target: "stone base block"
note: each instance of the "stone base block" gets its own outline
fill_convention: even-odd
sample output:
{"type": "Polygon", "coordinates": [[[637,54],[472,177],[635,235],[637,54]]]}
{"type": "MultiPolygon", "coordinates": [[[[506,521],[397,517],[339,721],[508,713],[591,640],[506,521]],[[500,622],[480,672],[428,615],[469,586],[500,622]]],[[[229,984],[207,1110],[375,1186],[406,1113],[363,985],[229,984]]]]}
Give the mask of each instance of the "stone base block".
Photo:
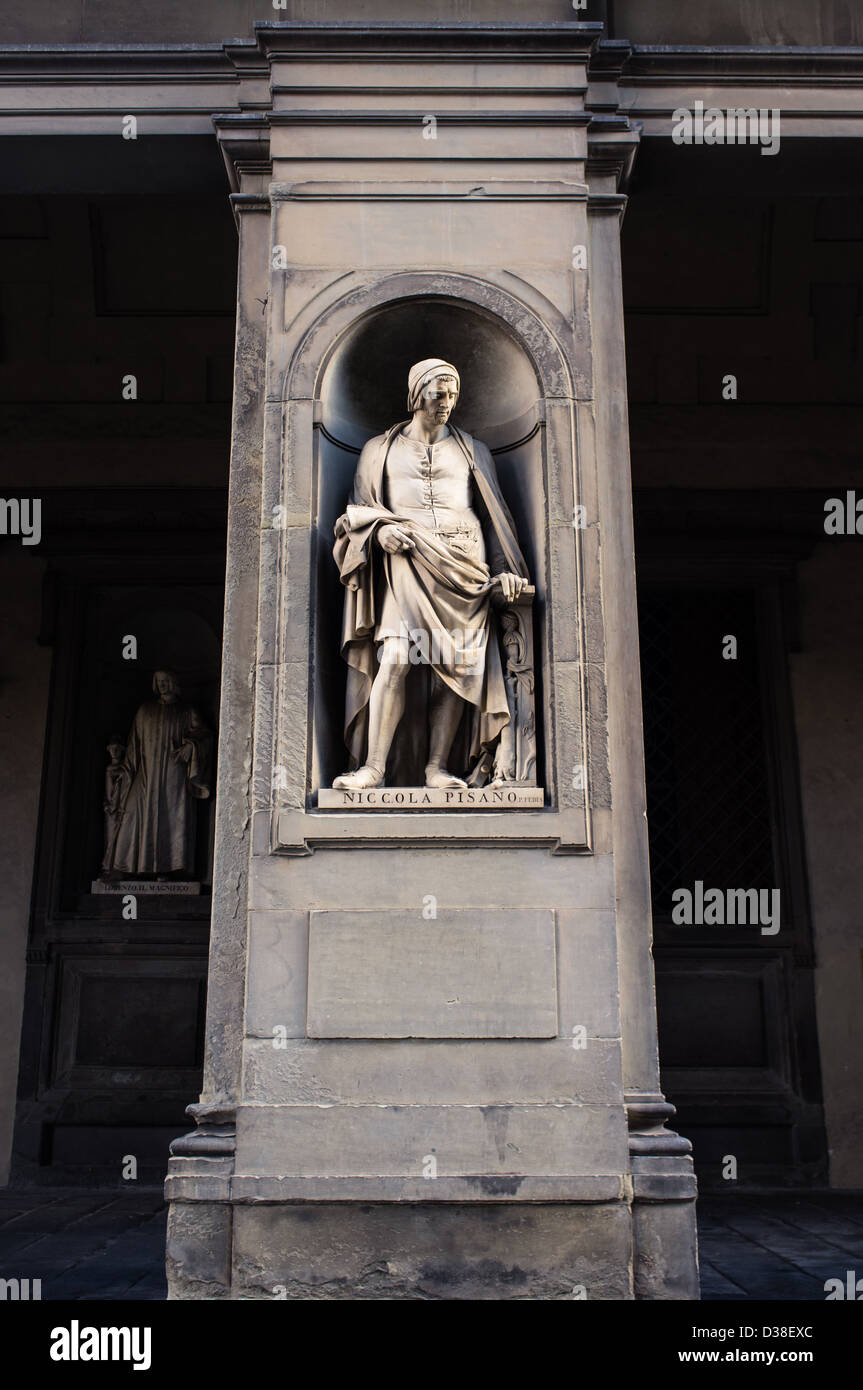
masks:
{"type": "Polygon", "coordinates": [[[233,1299],[367,1300],[632,1300],[632,1238],[630,1210],[624,1202],[588,1204],[377,1203],[360,1205],[333,1203],[235,1205],[234,1210],[232,1276],[233,1299]]]}
{"type": "Polygon", "coordinates": [[[169,1300],[200,1300],[213,1301],[226,1300],[231,1297],[230,1283],[232,1208],[228,1203],[208,1202],[174,1202],[170,1204],[167,1235],[166,1260],[169,1300]]]}
{"type": "Polygon", "coordinates": [[[636,1201],[633,1206],[633,1220],[635,1251],[635,1297],[639,1300],[699,1300],[700,1290],[695,1223],[695,1203],[691,1201],[658,1203],[644,1203],[636,1201]]]}
{"type": "Polygon", "coordinates": [[[633,1156],[633,1235],[635,1254],[634,1292],[637,1300],[696,1300],[700,1298],[696,1220],[696,1186],[691,1157],[655,1156],[633,1156]]]}

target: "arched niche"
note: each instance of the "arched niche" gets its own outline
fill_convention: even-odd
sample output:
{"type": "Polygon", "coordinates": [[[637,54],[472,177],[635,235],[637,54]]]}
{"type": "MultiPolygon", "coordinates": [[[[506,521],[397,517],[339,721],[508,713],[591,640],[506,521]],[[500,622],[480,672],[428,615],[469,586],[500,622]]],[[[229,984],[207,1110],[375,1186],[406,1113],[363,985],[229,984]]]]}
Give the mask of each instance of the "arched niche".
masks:
{"type": "Polygon", "coordinates": [[[423,296],[403,299],[368,312],[341,338],[328,362],[321,383],[322,424],[328,432],[350,444],[359,446],[382,428],[381,421],[392,423],[407,416],[406,397],[407,370],[414,362],[433,355],[455,363],[461,375],[461,393],[457,409],[457,422],[468,432],[484,438],[489,444],[514,441],[522,428],[525,415],[534,408],[542,390],[530,359],[500,318],[452,298],[423,296]]]}
{"type": "MultiPolygon", "coordinates": [[[[332,556],[333,528],[348,499],[360,449],[368,439],[408,416],[406,397],[409,366],[420,359],[437,356],[454,363],[461,376],[461,393],[453,422],[491,447],[503,492],[512,511],[536,593],[534,610],[536,699],[539,751],[538,781],[546,784],[545,751],[550,733],[543,695],[546,643],[545,607],[548,588],[547,505],[544,428],[546,394],[550,390],[534,354],[509,318],[518,319],[519,308],[507,299],[508,317],[454,294],[414,293],[387,300],[361,312],[334,334],[317,374],[315,539],[314,728],[311,753],[312,793],[328,785],[348,765],[343,740],[345,668],[339,653],[343,592],[332,556]]],[[[553,394],[560,395],[558,371],[553,394]]]]}

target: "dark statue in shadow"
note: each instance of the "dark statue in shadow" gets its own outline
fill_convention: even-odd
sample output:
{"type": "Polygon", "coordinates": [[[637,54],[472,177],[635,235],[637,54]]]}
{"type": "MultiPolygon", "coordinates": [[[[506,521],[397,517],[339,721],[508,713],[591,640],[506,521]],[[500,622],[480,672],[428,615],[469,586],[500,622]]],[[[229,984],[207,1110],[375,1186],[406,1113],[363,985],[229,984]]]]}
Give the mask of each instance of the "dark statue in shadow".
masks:
{"type": "Polygon", "coordinates": [[[183,701],[175,673],[157,669],[152,678],[153,697],[139,706],[126,745],[114,735],[107,746],[111,760],[106,770],[105,793],[106,842],[100,877],[108,881],[122,877],[175,876],[193,878],[195,869],[196,801],[210,797],[213,736],[195,707],[183,701]]]}

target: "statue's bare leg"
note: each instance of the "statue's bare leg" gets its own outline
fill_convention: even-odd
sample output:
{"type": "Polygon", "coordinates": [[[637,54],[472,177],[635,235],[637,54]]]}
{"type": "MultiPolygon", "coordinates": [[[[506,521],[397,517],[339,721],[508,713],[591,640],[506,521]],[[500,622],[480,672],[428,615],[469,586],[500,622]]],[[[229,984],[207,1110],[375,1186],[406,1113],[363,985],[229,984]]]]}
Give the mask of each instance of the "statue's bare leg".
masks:
{"type": "Polygon", "coordinates": [[[435,789],[466,788],[467,783],[449,772],[445,766],[463,712],[464,702],[461,697],[443,682],[436,678],[431,698],[429,759],[425,771],[426,786],[435,789]]]}
{"type": "Polygon", "coordinates": [[[384,639],[380,668],[373,683],[369,703],[369,732],[367,761],[363,767],[334,779],[333,788],[341,790],[359,790],[376,788],[383,784],[387,760],[393,738],[405,709],[405,682],[409,669],[409,644],[406,638],[390,637],[384,639]]]}

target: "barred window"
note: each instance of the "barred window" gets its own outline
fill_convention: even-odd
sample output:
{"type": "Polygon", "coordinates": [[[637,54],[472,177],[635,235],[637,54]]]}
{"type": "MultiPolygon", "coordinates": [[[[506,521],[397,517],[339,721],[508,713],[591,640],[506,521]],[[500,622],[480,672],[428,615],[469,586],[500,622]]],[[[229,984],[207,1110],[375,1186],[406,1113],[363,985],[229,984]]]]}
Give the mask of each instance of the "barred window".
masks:
{"type": "Polygon", "coordinates": [[[767,763],[759,673],[756,598],[753,590],[674,588],[643,585],[638,599],[643,696],[647,802],[653,906],[657,918],[670,915],[673,891],[699,879],[712,888],[767,888],[775,885],[767,763]],[[736,638],[736,659],[723,659],[723,644],[728,636],[736,638]]]}

